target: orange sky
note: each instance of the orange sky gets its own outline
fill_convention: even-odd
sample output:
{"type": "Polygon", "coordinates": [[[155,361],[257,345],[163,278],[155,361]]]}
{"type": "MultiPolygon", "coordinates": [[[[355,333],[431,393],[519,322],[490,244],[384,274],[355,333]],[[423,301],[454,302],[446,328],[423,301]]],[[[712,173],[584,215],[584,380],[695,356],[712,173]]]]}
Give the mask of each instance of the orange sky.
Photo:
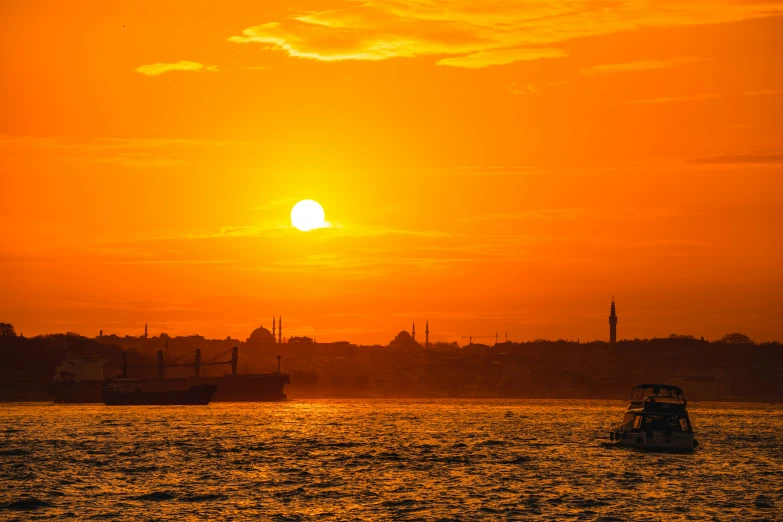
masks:
{"type": "Polygon", "coordinates": [[[282,312],[285,335],[315,335],[317,339],[384,344],[415,319],[420,332],[429,317],[432,341],[508,332],[509,339],[607,339],[609,301],[617,296],[620,338],[690,334],[711,339],[739,330],[758,340],[783,340],[783,176],[783,3],[750,0],[629,2],[569,0],[545,3],[504,1],[420,0],[268,2],[77,2],[7,0],[0,4],[0,170],[4,195],[0,209],[0,318],[26,335],[59,331],[139,333],[148,320],[151,332],[245,338],[255,326],[282,312]],[[321,202],[333,227],[304,233],[290,227],[290,206],[307,197],[321,202]]]}

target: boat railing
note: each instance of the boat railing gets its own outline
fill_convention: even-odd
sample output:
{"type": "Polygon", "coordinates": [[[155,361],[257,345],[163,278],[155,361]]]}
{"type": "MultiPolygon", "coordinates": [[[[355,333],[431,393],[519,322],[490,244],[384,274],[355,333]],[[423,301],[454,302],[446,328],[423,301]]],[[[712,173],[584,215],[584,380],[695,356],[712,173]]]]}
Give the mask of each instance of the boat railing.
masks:
{"type": "Polygon", "coordinates": [[[643,404],[645,406],[660,404],[678,405],[685,406],[687,401],[681,397],[667,397],[651,396],[645,398],[643,404]]]}
{"type": "Polygon", "coordinates": [[[660,403],[683,404],[686,402],[684,398],[685,397],[656,396],[648,396],[644,398],[644,403],[660,403]]]}
{"type": "Polygon", "coordinates": [[[656,403],[663,403],[685,405],[687,400],[682,396],[654,395],[650,395],[648,396],[632,398],[630,402],[631,407],[642,407],[647,404],[656,403]]]}

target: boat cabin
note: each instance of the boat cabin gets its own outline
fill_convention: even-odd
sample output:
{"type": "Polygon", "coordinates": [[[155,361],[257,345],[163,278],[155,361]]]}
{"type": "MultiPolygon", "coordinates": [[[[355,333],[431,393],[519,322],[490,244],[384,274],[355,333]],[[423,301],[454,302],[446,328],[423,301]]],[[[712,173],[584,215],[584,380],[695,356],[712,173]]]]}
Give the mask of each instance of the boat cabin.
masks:
{"type": "Polygon", "coordinates": [[[687,402],[683,395],[682,389],[676,386],[657,384],[644,384],[632,388],[630,403],[624,414],[622,422],[615,425],[610,431],[610,440],[616,440],[619,445],[655,450],[676,451],[692,451],[697,446],[686,408],[687,402]]]}
{"type": "Polygon", "coordinates": [[[636,386],[632,389],[630,403],[623,418],[623,424],[630,428],[630,432],[643,432],[651,434],[655,432],[672,433],[693,433],[686,409],[687,402],[681,389],[677,386],[653,384],[636,386]]]}

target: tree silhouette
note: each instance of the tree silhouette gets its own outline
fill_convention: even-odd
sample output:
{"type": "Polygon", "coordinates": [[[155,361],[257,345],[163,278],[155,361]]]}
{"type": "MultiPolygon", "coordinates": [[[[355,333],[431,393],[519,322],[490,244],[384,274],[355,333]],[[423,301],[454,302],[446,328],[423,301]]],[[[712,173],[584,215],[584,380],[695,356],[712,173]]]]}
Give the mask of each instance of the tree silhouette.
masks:
{"type": "Polygon", "coordinates": [[[12,324],[8,323],[0,323],[0,337],[15,337],[16,333],[14,328],[12,324]]]}
{"type": "Polygon", "coordinates": [[[720,342],[731,344],[755,344],[751,338],[744,334],[736,332],[738,333],[731,333],[726,335],[720,339],[720,342]]]}

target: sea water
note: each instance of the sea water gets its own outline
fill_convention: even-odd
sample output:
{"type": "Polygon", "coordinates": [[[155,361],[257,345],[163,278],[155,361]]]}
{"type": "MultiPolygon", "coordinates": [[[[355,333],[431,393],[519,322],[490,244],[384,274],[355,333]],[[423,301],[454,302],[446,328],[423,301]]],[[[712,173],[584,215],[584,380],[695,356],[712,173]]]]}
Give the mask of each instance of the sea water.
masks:
{"type": "Polygon", "coordinates": [[[197,407],[109,407],[98,405],[0,404],[0,519],[219,520],[538,520],[702,520],[706,519],[783,520],[783,408],[779,405],[740,403],[691,403],[689,407],[699,446],[693,454],[663,454],[616,447],[607,439],[610,425],[620,419],[627,403],[614,401],[548,400],[315,400],[274,403],[218,403],[197,407]]]}

